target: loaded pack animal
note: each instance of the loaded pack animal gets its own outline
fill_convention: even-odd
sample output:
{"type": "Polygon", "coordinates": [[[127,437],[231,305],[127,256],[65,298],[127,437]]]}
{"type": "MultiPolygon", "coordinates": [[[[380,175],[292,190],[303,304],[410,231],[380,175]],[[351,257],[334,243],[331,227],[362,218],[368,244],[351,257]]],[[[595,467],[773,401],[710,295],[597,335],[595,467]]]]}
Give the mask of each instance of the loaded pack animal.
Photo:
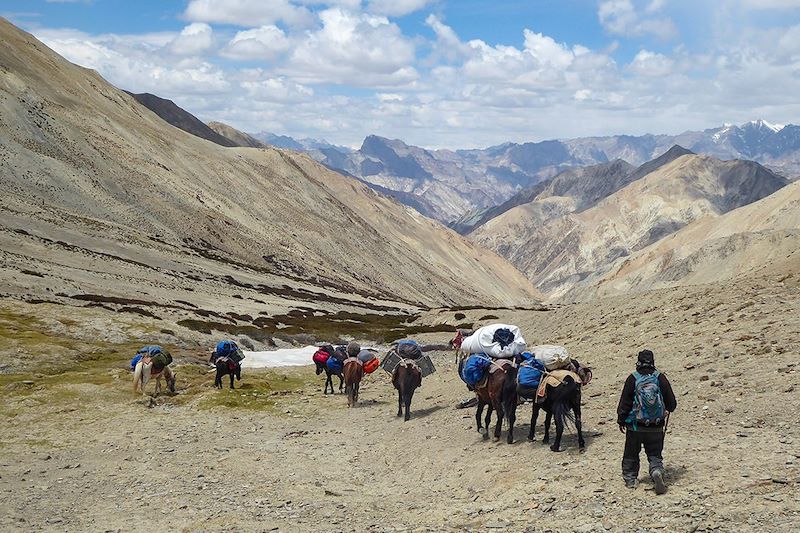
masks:
{"type": "Polygon", "coordinates": [[[422,382],[422,372],[418,365],[411,359],[402,359],[392,372],[392,384],[398,392],[398,408],[397,417],[403,416],[403,408],[405,407],[404,421],[410,420],[410,406],[416,388],[420,387],[422,382]]]}
{"type": "Polygon", "coordinates": [[[538,416],[539,410],[544,410],[546,414],[544,425],[544,436],[542,442],[548,444],[549,440],[551,420],[555,420],[556,433],[555,440],[549,448],[555,452],[562,451],[560,447],[563,433],[567,420],[573,422],[577,431],[579,451],[585,452],[585,440],[582,432],[581,415],[581,387],[589,384],[592,378],[592,372],[590,368],[581,366],[577,361],[572,360],[570,367],[562,371],[553,371],[544,377],[534,400],[528,440],[532,442],[535,438],[535,428],[538,416]]]}
{"type": "Polygon", "coordinates": [[[234,376],[237,380],[241,380],[241,362],[244,357],[236,342],[229,340],[223,340],[218,343],[211,355],[209,362],[215,365],[216,373],[214,387],[221,389],[223,376],[230,375],[230,388],[234,390],[234,376]]]}
{"type": "Polygon", "coordinates": [[[345,389],[348,401],[348,407],[353,407],[358,403],[358,399],[360,384],[364,374],[363,363],[355,357],[350,357],[345,360],[343,370],[345,389]]]}
{"type": "Polygon", "coordinates": [[[475,387],[475,392],[478,399],[476,414],[477,429],[483,436],[484,440],[488,440],[488,434],[492,412],[496,412],[497,420],[494,432],[494,440],[499,441],[501,434],[503,418],[508,418],[507,444],[513,443],[513,435],[518,397],[516,380],[517,368],[513,362],[507,359],[497,359],[492,362],[484,380],[475,387]],[[485,421],[485,430],[482,426],[481,419],[484,406],[488,406],[485,421]]]}
{"type": "Polygon", "coordinates": [[[230,389],[234,389],[234,376],[237,380],[241,380],[241,364],[229,358],[225,357],[216,358],[212,355],[210,362],[214,363],[216,368],[216,374],[214,383],[215,387],[221,389],[223,388],[222,383],[223,376],[228,375],[230,376],[230,389]]]}
{"type": "Polygon", "coordinates": [[[341,346],[335,349],[329,345],[324,345],[315,353],[312,359],[316,367],[316,375],[321,375],[324,371],[326,378],[323,393],[328,394],[328,388],[333,395],[335,392],[332,379],[332,376],[337,376],[340,382],[339,387],[340,394],[344,387],[343,365],[335,361],[327,362],[331,358],[337,358],[338,361],[343,361],[347,356],[345,347],[341,346]]]}
{"type": "Polygon", "coordinates": [[[159,368],[155,367],[149,356],[145,356],[137,362],[134,370],[133,385],[133,390],[135,394],[141,388],[142,395],[145,396],[145,388],[148,382],[152,379],[156,379],[156,388],[155,393],[157,397],[161,392],[161,380],[162,376],[166,380],[169,391],[174,394],[175,392],[176,373],[172,371],[168,365],[159,368]]]}

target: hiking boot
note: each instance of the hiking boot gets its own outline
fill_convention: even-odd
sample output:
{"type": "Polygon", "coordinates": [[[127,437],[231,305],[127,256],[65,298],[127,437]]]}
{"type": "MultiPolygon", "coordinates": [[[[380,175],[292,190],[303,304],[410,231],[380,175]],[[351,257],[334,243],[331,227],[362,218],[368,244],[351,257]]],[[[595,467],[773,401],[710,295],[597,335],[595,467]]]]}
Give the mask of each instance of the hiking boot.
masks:
{"type": "Polygon", "coordinates": [[[625,479],[625,486],[630,489],[632,489],[636,488],[636,479],[625,479]]]}
{"type": "Polygon", "coordinates": [[[664,474],[662,470],[654,470],[651,475],[655,488],[655,494],[660,495],[666,493],[667,489],[664,480],[664,474]]]}

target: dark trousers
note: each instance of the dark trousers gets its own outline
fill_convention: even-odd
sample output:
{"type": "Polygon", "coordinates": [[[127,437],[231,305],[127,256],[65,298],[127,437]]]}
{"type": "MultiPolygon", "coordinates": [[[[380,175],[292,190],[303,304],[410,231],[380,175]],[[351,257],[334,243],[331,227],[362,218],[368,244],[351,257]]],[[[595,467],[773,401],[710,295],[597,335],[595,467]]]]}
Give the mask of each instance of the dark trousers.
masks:
{"type": "Polygon", "coordinates": [[[650,431],[635,431],[629,428],[626,431],[625,447],[622,462],[622,472],[624,480],[636,480],[638,476],[640,464],[640,452],[643,445],[649,462],[649,472],[652,476],[653,471],[657,469],[663,470],[663,460],[662,453],[664,441],[664,434],[662,430],[650,431]]]}

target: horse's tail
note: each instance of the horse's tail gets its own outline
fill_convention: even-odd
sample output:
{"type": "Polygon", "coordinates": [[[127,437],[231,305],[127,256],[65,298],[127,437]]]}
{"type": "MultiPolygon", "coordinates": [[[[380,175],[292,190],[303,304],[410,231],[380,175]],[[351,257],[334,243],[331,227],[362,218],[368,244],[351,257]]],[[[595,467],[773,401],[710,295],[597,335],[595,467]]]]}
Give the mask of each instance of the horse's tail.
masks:
{"type": "Polygon", "coordinates": [[[573,400],[580,390],[581,384],[573,380],[570,376],[566,376],[561,385],[552,390],[553,398],[553,405],[552,412],[557,424],[561,424],[566,425],[567,419],[574,424],[575,420],[572,411],[573,400]]]}
{"type": "Polygon", "coordinates": [[[140,381],[141,383],[142,377],[142,371],[143,365],[141,362],[137,362],[134,372],[133,383],[133,391],[134,393],[138,392],[139,386],[140,381]]]}
{"type": "Polygon", "coordinates": [[[503,410],[506,424],[510,427],[509,414],[516,411],[518,398],[517,393],[517,368],[509,365],[505,376],[505,380],[503,385],[502,400],[503,410]]]}

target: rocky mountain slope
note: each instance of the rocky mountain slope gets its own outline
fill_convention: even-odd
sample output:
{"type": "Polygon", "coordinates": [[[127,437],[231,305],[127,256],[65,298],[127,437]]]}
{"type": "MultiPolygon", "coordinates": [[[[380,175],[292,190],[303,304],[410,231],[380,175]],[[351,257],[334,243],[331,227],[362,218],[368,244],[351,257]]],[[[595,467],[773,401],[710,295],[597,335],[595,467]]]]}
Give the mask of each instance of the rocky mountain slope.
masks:
{"type": "Polygon", "coordinates": [[[273,149],[226,148],[173,128],[124,92],[112,87],[94,72],[73,65],[3,19],[0,29],[4,45],[0,51],[0,183],[3,193],[0,250],[3,295],[41,299],[76,298],[117,309],[126,304],[147,313],[217,313],[202,308],[227,309],[243,318],[229,317],[215,321],[253,326],[257,312],[272,314],[301,306],[311,309],[346,309],[353,304],[367,309],[488,302],[505,306],[529,302],[536,294],[528,281],[503,259],[350,178],[331,171],[305,156],[273,149]]]}
{"type": "MultiPolygon", "coordinates": [[[[553,297],[562,295],[588,276],[597,276],[609,270],[615,261],[665,238],[687,225],[702,218],[715,217],[768,196],[785,185],[788,181],[756,163],[745,161],[722,161],[706,156],[687,154],[681,148],[673,148],[661,157],[628,174],[601,181],[608,186],[607,192],[619,189],[607,196],[591,194],[583,204],[566,190],[566,195],[558,195],[557,179],[551,188],[546,188],[531,202],[517,206],[481,226],[470,235],[473,239],[506,257],[529,277],[539,289],[553,297]]],[[[576,188],[579,192],[593,189],[585,184],[576,188]]]]}
{"type": "Polygon", "coordinates": [[[126,91],[137,101],[152,111],[168,123],[196,136],[210,141],[222,146],[232,147],[237,145],[236,143],[219,134],[190,113],[178,106],[170,100],[165,99],[149,93],[136,94],[126,91]]]}
{"type": "Polygon", "coordinates": [[[593,274],[572,288],[568,297],[586,299],[600,295],[652,289],[677,285],[723,282],[728,283],[742,274],[778,275],[800,271],[800,182],[795,182],[760,200],[717,217],[702,218],[661,240],[618,262],[607,272],[593,274]]]}
{"type": "Polygon", "coordinates": [[[263,142],[248,134],[240,131],[226,124],[220,122],[212,121],[207,124],[208,127],[218,134],[233,142],[235,146],[244,147],[265,148],[271,145],[263,142]]]}

